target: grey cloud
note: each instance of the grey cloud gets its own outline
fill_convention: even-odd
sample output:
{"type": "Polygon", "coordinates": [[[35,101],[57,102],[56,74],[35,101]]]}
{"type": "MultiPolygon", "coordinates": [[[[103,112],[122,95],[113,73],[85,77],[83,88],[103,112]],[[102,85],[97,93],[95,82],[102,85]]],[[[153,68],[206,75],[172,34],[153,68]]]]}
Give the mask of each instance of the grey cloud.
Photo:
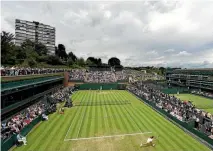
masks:
{"type": "Polygon", "coordinates": [[[143,65],[168,66],[181,66],[192,67],[197,66],[204,67],[211,66],[213,62],[213,37],[212,33],[213,31],[212,24],[213,20],[212,16],[213,2],[195,2],[190,4],[182,2],[169,2],[159,1],[155,2],[145,1],[140,2],[38,2],[2,2],[2,29],[8,30],[14,33],[14,18],[39,21],[56,27],[56,45],[61,42],[65,45],[68,52],[73,51],[77,56],[86,58],[89,56],[101,57],[103,61],[107,62],[107,59],[114,56],[118,57],[124,65],[138,66],[143,65]],[[200,10],[200,6],[205,7],[205,11],[200,10]],[[107,12],[108,17],[105,16],[107,12]],[[17,5],[22,7],[16,7],[17,5]]]}

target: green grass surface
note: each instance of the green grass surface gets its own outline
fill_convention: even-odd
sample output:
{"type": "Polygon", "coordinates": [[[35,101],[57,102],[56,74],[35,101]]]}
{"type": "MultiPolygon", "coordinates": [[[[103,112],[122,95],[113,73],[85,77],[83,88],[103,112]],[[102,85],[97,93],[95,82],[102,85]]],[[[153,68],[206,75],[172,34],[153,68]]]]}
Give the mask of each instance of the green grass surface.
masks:
{"type": "Polygon", "coordinates": [[[176,97],[179,98],[183,101],[192,101],[192,102],[197,108],[202,109],[213,114],[213,99],[206,98],[201,96],[190,94],[175,94],[176,97]]]}
{"type": "Polygon", "coordinates": [[[83,106],[77,106],[69,109],[65,108],[65,114],[61,115],[57,113],[51,114],[48,121],[43,122],[32,131],[27,137],[28,145],[15,148],[15,151],[67,151],[71,150],[76,151],[147,151],[204,151],[209,149],[179,128],[164,118],[142,102],[141,102],[133,95],[127,91],[111,90],[99,92],[97,91],[78,91],[73,96],[74,103],[81,101],[85,103],[92,101],[102,101],[105,103],[108,101],[114,101],[118,103],[123,100],[127,100],[131,102],[131,104],[121,105],[105,105],[83,106]],[[140,148],[141,141],[146,143],[146,140],[150,135],[159,136],[159,138],[156,142],[156,147],[144,147],[140,148]],[[140,134],[129,136],[123,136],[126,134],[139,133],[143,133],[146,132],[153,132],[149,134],[140,134]],[[121,135],[116,137],[102,138],[90,138],[93,137],[112,136],[121,135]],[[72,139],[79,139],[77,140],[70,140],[72,139]]]}

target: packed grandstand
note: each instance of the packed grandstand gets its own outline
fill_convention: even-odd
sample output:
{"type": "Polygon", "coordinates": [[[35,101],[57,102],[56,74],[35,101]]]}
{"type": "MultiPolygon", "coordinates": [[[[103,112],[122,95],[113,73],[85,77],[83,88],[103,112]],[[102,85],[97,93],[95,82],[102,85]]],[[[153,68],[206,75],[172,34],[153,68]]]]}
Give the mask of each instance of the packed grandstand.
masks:
{"type": "Polygon", "coordinates": [[[213,32],[212,24],[213,20],[213,3],[204,1],[200,2],[171,1],[151,1],[147,0],[136,2],[88,2],[84,1],[74,2],[63,1],[49,2],[45,1],[33,2],[21,2],[1,1],[1,63],[0,67],[1,83],[1,151],[208,151],[213,150],[213,32]]]}
{"type": "MultiPolygon", "coordinates": [[[[122,69],[117,71],[113,69],[105,71],[102,70],[76,69],[65,70],[61,69],[32,69],[28,68],[24,69],[10,68],[12,69],[1,68],[1,77],[9,77],[42,74],[50,74],[57,72],[64,73],[68,73],[66,78],[66,74],[61,75],[62,79],[58,83],[54,85],[54,78],[47,82],[44,77],[40,77],[36,80],[26,81],[28,80],[6,82],[1,84],[2,87],[1,94],[3,108],[1,110],[2,114],[1,129],[2,150],[7,150],[13,146],[19,144],[20,142],[16,140],[15,136],[20,137],[20,133],[26,136],[37,123],[35,121],[39,123],[48,122],[48,117],[52,114],[63,113],[65,108],[74,108],[78,106],[77,103],[72,102],[72,95],[76,92],[81,91],[81,86],[87,83],[87,89],[89,90],[93,89],[94,85],[100,84],[95,89],[104,91],[104,89],[112,90],[115,87],[104,86],[108,84],[119,84],[119,82],[125,83],[126,87],[118,87],[118,89],[125,89],[138,97],[142,98],[147,103],[164,114],[169,118],[177,122],[178,120],[182,129],[186,129],[192,136],[197,137],[209,147],[211,148],[213,136],[213,112],[208,112],[203,109],[201,109],[194,104],[192,100],[182,100],[175,96],[183,93],[187,93],[192,95],[196,95],[212,99],[212,103],[209,108],[213,108],[213,95],[212,91],[209,91],[209,85],[206,89],[202,87],[198,89],[195,87],[178,87],[174,85],[172,87],[171,83],[167,85],[165,80],[163,83],[162,78],[156,81],[150,80],[138,80],[138,76],[147,74],[143,72],[122,69]],[[35,93],[39,87],[45,87],[44,91],[49,91],[41,96],[37,97],[35,96],[42,92],[35,93]],[[25,92],[28,88],[30,91],[34,91],[31,96],[24,97],[23,91],[25,92]],[[176,89],[175,93],[170,94],[165,92],[165,88],[167,90],[176,89]],[[63,83],[63,78],[68,80],[63,83]],[[17,97],[17,95],[23,95],[22,97],[17,97]],[[29,86],[33,84],[33,88],[29,86]],[[45,85],[49,85],[46,88],[45,85]],[[6,103],[8,101],[11,103],[6,103]]],[[[121,105],[122,101],[112,103],[121,105]]],[[[156,78],[156,75],[152,74],[153,78],[156,78]]],[[[25,145],[26,145],[26,141],[22,140],[25,145]]],[[[82,104],[80,99],[78,103],[82,104]]]]}

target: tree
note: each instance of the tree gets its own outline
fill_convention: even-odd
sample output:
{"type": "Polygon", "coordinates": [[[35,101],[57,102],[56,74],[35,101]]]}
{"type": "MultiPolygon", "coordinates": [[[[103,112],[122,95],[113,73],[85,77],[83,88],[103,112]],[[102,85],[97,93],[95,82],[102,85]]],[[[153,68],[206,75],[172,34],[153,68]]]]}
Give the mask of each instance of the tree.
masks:
{"type": "Polygon", "coordinates": [[[85,62],[83,58],[82,57],[78,59],[77,60],[76,62],[78,63],[76,64],[82,67],[85,66],[85,62]]]}
{"type": "Polygon", "coordinates": [[[69,52],[68,54],[68,58],[71,58],[73,62],[76,62],[77,58],[75,54],[73,52],[69,52]]]}
{"type": "Polygon", "coordinates": [[[25,62],[24,61],[27,57],[26,51],[24,51],[24,49],[19,46],[18,45],[15,49],[15,50],[17,54],[16,55],[17,63],[21,64],[21,63],[25,62]]]}
{"type": "Polygon", "coordinates": [[[75,62],[71,59],[73,58],[69,58],[67,62],[68,66],[72,66],[74,63],[75,62]]]}
{"type": "Polygon", "coordinates": [[[38,55],[42,56],[40,55],[47,55],[48,50],[46,46],[44,44],[40,43],[36,43],[35,46],[35,50],[38,54],[38,55]]]}
{"type": "Polygon", "coordinates": [[[166,71],[166,68],[162,67],[159,68],[159,69],[162,75],[164,75],[166,71]]]}
{"type": "Polygon", "coordinates": [[[35,51],[36,51],[39,56],[43,55],[47,55],[48,50],[46,46],[44,44],[40,43],[36,43],[28,39],[26,39],[21,45],[21,46],[24,50],[26,47],[30,47],[35,51]]]}
{"type": "Polygon", "coordinates": [[[30,67],[34,67],[36,64],[36,60],[35,62],[34,58],[28,58],[28,63],[30,67]]]}
{"type": "Polygon", "coordinates": [[[65,47],[63,44],[58,44],[57,54],[59,58],[66,60],[67,60],[68,56],[66,52],[65,47]]]}
{"type": "Polygon", "coordinates": [[[86,61],[86,62],[90,64],[87,65],[95,65],[96,63],[95,62],[95,58],[93,57],[88,57],[86,61]]]}
{"type": "Polygon", "coordinates": [[[98,58],[97,61],[97,65],[100,65],[98,66],[102,65],[102,61],[101,58],[98,58]]]}
{"type": "Polygon", "coordinates": [[[114,57],[110,58],[108,61],[108,65],[112,66],[119,65],[120,65],[120,60],[118,58],[114,57]]]}
{"type": "Polygon", "coordinates": [[[88,57],[86,61],[88,65],[98,65],[98,66],[102,65],[102,60],[99,58],[92,57],[88,57]]]}
{"type": "Polygon", "coordinates": [[[35,42],[32,41],[28,39],[26,39],[21,45],[22,48],[31,47],[35,50],[35,42]]]}
{"type": "Polygon", "coordinates": [[[59,56],[59,53],[58,48],[59,47],[55,46],[55,55],[58,56],[59,56]]]}
{"type": "Polygon", "coordinates": [[[89,65],[93,65],[93,62],[92,61],[87,59],[86,61],[86,65],[91,66],[89,65]]]}
{"type": "Polygon", "coordinates": [[[48,56],[48,58],[47,63],[53,65],[62,65],[63,64],[59,57],[57,56],[48,56]]]}
{"type": "Polygon", "coordinates": [[[4,64],[15,64],[15,50],[14,52],[15,47],[14,42],[13,44],[14,36],[13,34],[8,32],[2,31],[1,34],[1,63],[4,64]]]}
{"type": "Polygon", "coordinates": [[[13,34],[8,32],[2,31],[1,36],[1,50],[2,54],[6,53],[8,49],[10,49],[14,44],[13,45],[14,35],[13,34]]]}

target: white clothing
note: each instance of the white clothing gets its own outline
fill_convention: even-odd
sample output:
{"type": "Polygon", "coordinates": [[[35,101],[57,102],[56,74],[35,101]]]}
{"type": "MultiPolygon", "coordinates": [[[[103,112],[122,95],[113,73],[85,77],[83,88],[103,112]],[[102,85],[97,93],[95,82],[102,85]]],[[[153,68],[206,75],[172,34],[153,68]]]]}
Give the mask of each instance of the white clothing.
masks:
{"type": "Polygon", "coordinates": [[[147,141],[147,143],[150,143],[154,140],[152,138],[148,138],[147,141]]]}
{"type": "Polygon", "coordinates": [[[24,144],[25,146],[27,142],[26,137],[24,137],[19,134],[18,133],[17,138],[18,142],[23,142],[24,144]]]}
{"type": "Polygon", "coordinates": [[[197,117],[196,122],[199,122],[199,118],[198,119],[197,117]]]}

